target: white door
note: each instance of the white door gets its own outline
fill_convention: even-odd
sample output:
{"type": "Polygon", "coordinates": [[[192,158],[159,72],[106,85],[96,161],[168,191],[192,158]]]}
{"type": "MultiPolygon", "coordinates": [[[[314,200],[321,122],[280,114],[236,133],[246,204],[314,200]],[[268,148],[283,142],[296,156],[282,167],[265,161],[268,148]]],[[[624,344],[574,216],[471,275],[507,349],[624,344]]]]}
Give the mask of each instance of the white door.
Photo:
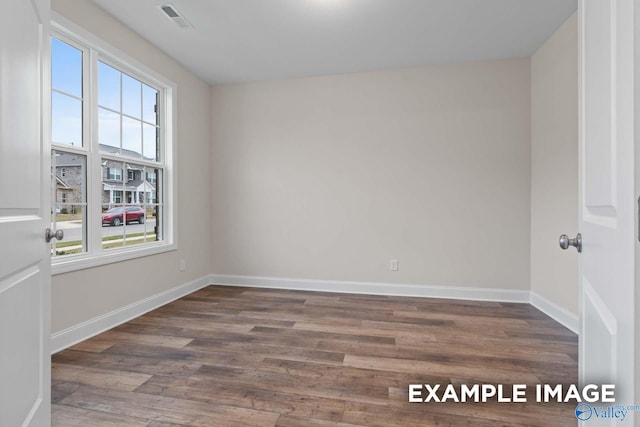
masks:
{"type": "MultiPolygon", "coordinates": [[[[631,405],[637,403],[634,394],[634,256],[635,234],[634,157],[634,9],[639,3],[633,0],[579,0],[580,36],[580,229],[583,241],[583,250],[580,262],[581,297],[580,378],[582,384],[595,383],[612,383],[616,385],[616,404],[631,405]]],[[[612,420],[604,420],[594,414],[585,425],[622,425],[612,420]]],[[[624,425],[633,425],[633,413],[628,413],[624,425]]]]}
{"type": "Polygon", "coordinates": [[[48,92],[49,82],[49,0],[2,0],[2,12],[0,16],[0,293],[0,426],[46,426],[50,424],[50,252],[43,236],[50,220],[49,199],[50,177],[48,92]]]}

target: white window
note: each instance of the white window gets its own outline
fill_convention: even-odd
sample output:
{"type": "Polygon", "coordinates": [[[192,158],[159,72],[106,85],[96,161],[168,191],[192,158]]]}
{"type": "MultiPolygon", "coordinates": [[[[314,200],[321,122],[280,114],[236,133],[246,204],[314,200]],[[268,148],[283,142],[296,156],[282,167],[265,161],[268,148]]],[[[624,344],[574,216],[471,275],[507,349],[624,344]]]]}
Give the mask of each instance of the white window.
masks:
{"type": "Polygon", "coordinates": [[[60,171],[61,181],[52,174],[54,196],[51,201],[60,200],[64,203],[73,200],[69,210],[74,214],[62,216],[60,207],[52,206],[52,229],[68,229],[62,242],[52,241],[53,274],[175,249],[174,166],[173,162],[175,103],[175,85],[154,71],[150,70],[72,24],[65,23],[65,27],[53,21],[51,42],[52,124],[52,171],[60,164],[66,165],[60,171]],[[153,175],[153,182],[142,179],[153,175]]]}
{"type": "Polygon", "coordinates": [[[121,181],[122,179],[122,169],[118,168],[108,168],[108,179],[110,180],[121,181]]]}

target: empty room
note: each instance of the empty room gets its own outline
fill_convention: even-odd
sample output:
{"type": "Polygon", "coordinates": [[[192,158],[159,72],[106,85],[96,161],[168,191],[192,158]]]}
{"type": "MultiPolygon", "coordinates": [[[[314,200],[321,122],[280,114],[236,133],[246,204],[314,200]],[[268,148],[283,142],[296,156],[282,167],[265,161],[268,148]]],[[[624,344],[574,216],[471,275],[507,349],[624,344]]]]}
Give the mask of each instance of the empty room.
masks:
{"type": "Polygon", "coordinates": [[[207,426],[640,426],[640,327],[638,305],[640,150],[635,150],[639,124],[640,4],[633,0],[118,0],[7,0],[0,28],[0,254],[0,427],[207,426]]]}

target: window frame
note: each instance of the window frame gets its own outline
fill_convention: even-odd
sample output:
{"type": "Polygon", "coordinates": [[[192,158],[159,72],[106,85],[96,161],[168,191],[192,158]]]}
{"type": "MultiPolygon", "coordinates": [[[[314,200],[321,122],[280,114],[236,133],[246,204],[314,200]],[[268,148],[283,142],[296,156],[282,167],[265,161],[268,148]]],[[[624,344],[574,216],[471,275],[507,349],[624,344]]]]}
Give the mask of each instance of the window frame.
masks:
{"type": "Polygon", "coordinates": [[[83,147],[78,147],[52,143],[51,148],[72,152],[86,156],[87,179],[86,186],[87,195],[86,224],[86,243],[87,251],[80,254],[52,257],[52,274],[59,274],[137,258],[176,250],[178,246],[177,231],[177,210],[175,193],[177,188],[177,164],[176,159],[177,121],[177,85],[170,80],[57,13],[52,11],[50,36],[57,38],[83,51],[83,100],[83,147]],[[158,109],[160,116],[160,145],[159,149],[160,161],[153,162],[100,152],[98,144],[98,61],[104,62],[159,90],[158,109]],[[132,245],[106,251],[102,249],[101,229],[102,185],[102,159],[108,159],[125,162],[131,162],[161,169],[162,173],[161,199],[163,218],[161,224],[162,241],[148,242],[142,245],[132,245]]]}
{"type": "Polygon", "coordinates": [[[122,179],[122,169],[120,168],[114,168],[108,167],[107,170],[107,178],[108,180],[121,181],[122,179]]]}

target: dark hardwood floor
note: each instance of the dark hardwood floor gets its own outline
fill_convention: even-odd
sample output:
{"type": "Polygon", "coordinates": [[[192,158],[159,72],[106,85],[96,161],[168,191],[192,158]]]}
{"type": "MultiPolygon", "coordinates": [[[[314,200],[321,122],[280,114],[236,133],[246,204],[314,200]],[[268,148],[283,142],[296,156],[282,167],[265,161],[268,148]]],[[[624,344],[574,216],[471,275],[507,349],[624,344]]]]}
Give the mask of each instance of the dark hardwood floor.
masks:
{"type": "Polygon", "coordinates": [[[57,354],[52,357],[53,426],[137,426],[160,427],[179,426],[337,426],[575,426],[574,404],[498,403],[408,403],[408,384],[522,383],[575,383],[577,379],[577,336],[528,304],[519,304],[305,292],[233,287],[210,286],[57,354]]]}

